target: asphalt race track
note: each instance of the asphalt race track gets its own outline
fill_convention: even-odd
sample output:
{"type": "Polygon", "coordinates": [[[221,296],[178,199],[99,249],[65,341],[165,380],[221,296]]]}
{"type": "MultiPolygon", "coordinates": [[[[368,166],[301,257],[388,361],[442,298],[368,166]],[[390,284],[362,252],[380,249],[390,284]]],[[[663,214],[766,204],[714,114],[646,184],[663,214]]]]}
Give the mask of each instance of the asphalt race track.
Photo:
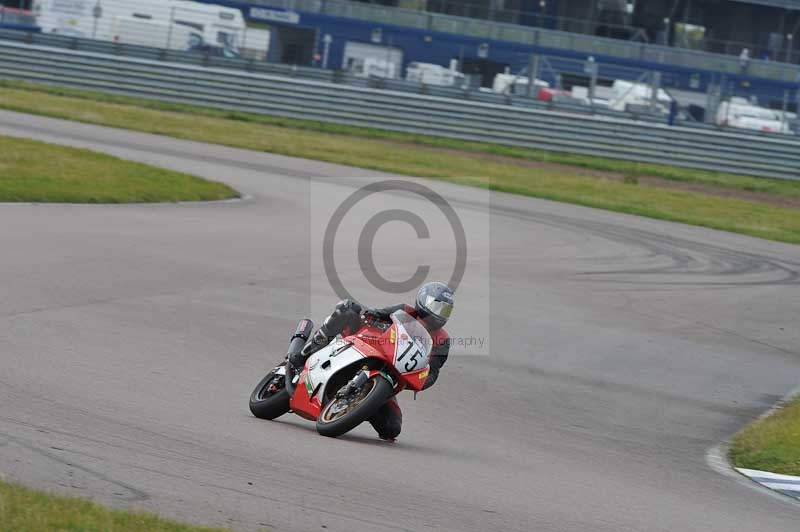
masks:
{"type": "MultiPolygon", "coordinates": [[[[167,205],[0,205],[0,471],[9,479],[122,507],[133,506],[191,522],[244,530],[303,531],[544,531],[548,532],[711,531],[797,532],[800,508],[717,473],[706,464],[706,452],[800,383],[800,247],[704,229],[421,180],[453,204],[471,239],[470,261],[452,323],[453,337],[487,337],[487,346],[456,348],[437,385],[416,399],[403,394],[404,430],[396,444],[380,442],[367,425],[336,441],[317,436],[312,424],[290,415],[272,423],[251,417],[246,398],[263,373],[283,356],[295,319],[310,312],[317,321],[337,299],[318,267],[317,210],[381,176],[373,172],[5,112],[0,113],[0,132],[85,147],[230,183],[251,197],[241,202],[167,205]]],[[[433,270],[448,268],[447,250],[418,239],[407,225],[391,223],[376,250],[376,266],[387,278],[406,279],[428,254],[433,270]],[[417,252],[384,244],[398,236],[417,252]]],[[[359,233],[347,230],[338,235],[340,274],[358,284],[358,264],[347,265],[359,233]]],[[[383,193],[372,206],[425,203],[400,193],[383,193]]],[[[365,291],[369,304],[391,303],[396,298],[365,291]]]]}

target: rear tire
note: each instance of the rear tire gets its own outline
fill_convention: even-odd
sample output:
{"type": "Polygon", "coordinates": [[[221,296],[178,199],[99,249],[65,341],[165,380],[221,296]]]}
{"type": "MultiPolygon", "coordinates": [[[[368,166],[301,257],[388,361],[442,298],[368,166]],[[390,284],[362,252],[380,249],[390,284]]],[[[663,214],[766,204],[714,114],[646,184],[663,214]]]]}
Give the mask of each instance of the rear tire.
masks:
{"type": "Polygon", "coordinates": [[[365,396],[361,399],[340,417],[331,417],[337,415],[330,412],[337,402],[335,398],[328,402],[323,408],[317,421],[316,427],[319,434],[329,437],[338,437],[348,432],[363,422],[368,420],[374,416],[385,402],[391,397],[394,391],[393,387],[382,375],[376,375],[366,382],[364,387],[371,386],[365,396]]]}
{"type": "Polygon", "coordinates": [[[285,387],[285,378],[284,385],[279,390],[269,393],[268,388],[275,376],[273,371],[265,376],[259,383],[253,391],[250,397],[249,404],[250,410],[255,417],[262,419],[272,420],[277,418],[286,413],[290,410],[290,399],[289,394],[285,387]]]}

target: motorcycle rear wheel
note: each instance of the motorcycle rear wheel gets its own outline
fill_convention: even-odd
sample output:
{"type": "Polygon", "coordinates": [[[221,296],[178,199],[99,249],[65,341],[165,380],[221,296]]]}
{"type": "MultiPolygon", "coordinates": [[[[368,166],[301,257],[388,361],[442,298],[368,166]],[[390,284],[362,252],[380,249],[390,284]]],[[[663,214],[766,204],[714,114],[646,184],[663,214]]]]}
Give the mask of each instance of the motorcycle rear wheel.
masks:
{"type": "Polygon", "coordinates": [[[333,399],[324,406],[317,420],[316,427],[319,434],[329,437],[338,437],[348,432],[363,422],[374,416],[385,402],[390,398],[394,391],[392,385],[380,375],[376,375],[365,383],[355,400],[349,402],[345,401],[346,405],[342,403],[343,399],[333,399]]]}
{"type": "Polygon", "coordinates": [[[251,394],[249,402],[249,406],[250,410],[254,416],[261,419],[272,420],[277,418],[286,413],[290,410],[290,396],[284,385],[277,390],[269,390],[270,385],[275,377],[275,371],[269,373],[260,381],[251,394]]]}

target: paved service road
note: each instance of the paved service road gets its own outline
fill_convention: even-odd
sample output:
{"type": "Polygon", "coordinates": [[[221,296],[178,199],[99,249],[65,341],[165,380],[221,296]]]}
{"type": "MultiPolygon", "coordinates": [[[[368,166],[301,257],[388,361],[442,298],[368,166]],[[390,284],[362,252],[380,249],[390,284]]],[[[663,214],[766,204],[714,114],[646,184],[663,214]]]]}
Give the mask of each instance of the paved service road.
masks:
{"type": "MultiPolygon", "coordinates": [[[[336,441],[318,436],[309,423],[289,415],[274,423],[254,419],[247,410],[247,396],[264,371],[281,357],[296,318],[310,312],[317,320],[336,299],[317,263],[320,213],[378,175],[367,171],[4,112],[0,114],[0,132],[86,147],[227,182],[252,196],[246,202],[146,206],[0,205],[0,469],[7,478],[119,506],[140,507],[180,519],[247,530],[301,531],[404,530],[491,531],[718,531],[797,532],[800,510],[710,470],[704,453],[800,382],[800,248],[726,233],[426,181],[455,207],[470,237],[470,266],[459,294],[451,332],[455,337],[488,337],[483,353],[475,345],[456,348],[437,385],[416,400],[403,395],[404,431],[396,445],[378,441],[368,426],[336,441]]],[[[446,249],[417,238],[406,224],[392,223],[376,245],[376,266],[387,278],[404,279],[427,257],[435,269],[448,266],[446,249]],[[386,245],[396,236],[410,243],[397,249],[386,245]]],[[[348,282],[357,283],[356,232],[342,230],[337,239],[337,265],[348,282]]],[[[423,204],[419,199],[392,193],[375,196],[373,208],[423,204]]],[[[392,298],[365,291],[368,305],[388,303],[392,298]]]]}

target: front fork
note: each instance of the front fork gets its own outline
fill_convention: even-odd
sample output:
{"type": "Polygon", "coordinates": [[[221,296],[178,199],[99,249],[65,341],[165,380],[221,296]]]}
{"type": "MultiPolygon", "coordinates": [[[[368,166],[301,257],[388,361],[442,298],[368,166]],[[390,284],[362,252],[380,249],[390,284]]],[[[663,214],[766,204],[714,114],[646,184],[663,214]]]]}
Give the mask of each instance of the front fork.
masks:
{"type": "Polygon", "coordinates": [[[396,386],[394,379],[387,373],[383,371],[372,369],[365,365],[356,374],[350,381],[337,392],[336,399],[341,398],[353,393],[358,390],[370,379],[378,375],[387,380],[393,388],[396,386]]]}

